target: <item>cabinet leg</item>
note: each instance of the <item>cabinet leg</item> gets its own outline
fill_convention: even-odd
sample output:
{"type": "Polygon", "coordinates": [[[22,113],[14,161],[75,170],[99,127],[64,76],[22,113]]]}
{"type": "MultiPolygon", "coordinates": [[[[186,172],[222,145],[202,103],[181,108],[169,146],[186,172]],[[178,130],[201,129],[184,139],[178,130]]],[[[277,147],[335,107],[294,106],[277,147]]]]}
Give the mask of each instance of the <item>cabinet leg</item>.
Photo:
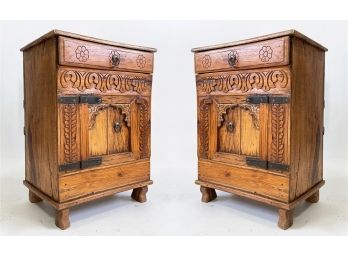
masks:
{"type": "Polygon", "coordinates": [[[319,190],[306,199],[307,202],[313,203],[317,203],[319,200],[319,190]]]}
{"type": "Polygon", "coordinates": [[[148,191],[148,186],[146,186],[142,187],[133,189],[131,196],[134,200],[139,202],[142,203],[146,202],[147,201],[146,194],[148,191]]]}
{"type": "Polygon", "coordinates": [[[69,213],[69,209],[65,209],[61,210],[57,210],[55,221],[56,226],[63,230],[68,228],[69,227],[70,227],[69,213]]]}
{"type": "Polygon", "coordinates": [[[29,201],[32,203],[37,203],[42,201],[42,199],[40,198],[35,194],[31,191],[29,189],[29,201]]]}
{"type": "Polygon", "coordinates": [[[200,190],[202,194],[202,196],[201,201],[207,203],[217,198],[217,195],[215,189],[202,186],[201,185],[200,190]]]}
{"type": "Polygon", "coordinates": [[[293,217],[292,210],[279,209],[278,211],[279,215],[278,226],[282,229],[286,230],[287,229],[291,226],[292,226],[293,222],[293,217]]]}

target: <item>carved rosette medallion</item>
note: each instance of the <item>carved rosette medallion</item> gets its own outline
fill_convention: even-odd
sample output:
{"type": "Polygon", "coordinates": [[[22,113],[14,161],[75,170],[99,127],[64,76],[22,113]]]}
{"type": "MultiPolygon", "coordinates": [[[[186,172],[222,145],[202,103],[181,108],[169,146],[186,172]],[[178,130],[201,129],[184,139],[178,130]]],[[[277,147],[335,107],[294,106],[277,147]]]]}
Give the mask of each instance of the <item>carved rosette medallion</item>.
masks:
{"type": "Polygon", "coordinates": [[[80,62],[85,62],[87,61],[89,57],[89,53],[88,49],[84,46],[78,46],[75,51],[76,57],[80,62]]]}

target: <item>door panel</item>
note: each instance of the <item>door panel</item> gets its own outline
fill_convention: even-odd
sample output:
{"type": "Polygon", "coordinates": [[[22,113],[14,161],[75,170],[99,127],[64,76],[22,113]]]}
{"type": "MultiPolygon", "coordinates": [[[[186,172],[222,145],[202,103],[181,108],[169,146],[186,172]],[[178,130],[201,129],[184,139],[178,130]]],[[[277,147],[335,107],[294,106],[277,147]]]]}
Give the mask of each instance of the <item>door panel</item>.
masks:
{"type": "Polygon", "coordinates": [[[133,141],[139,141],[139,134],[137,122],[138,117],[136,112],[137,106],[135,102],[135,97],[110,98],[106,96],[101,98],[100,103],[88,104],[88,139],[89,157],[100,156],[107,159],[109,165],[113,160],[116,164],[120,159],[125,160],[127,155],[129,159],[127,161],[136,159],[136,154],[139,150],[138,144],[133,141]],[[124,154],[120,158],[118,158],[118,154],[124,154]],[[134,111],[130,111],[133,107],[134,111]]]}
{"type": "Polygon", "coordinates": [[[240,109],[236,106],[227,109],[225,114],[223,116],[223,121],[218,131],[219,135],[218,144],[218,152],[240,154],[240,132],[241,128],[240,123],[240,109]]]}
{"type": "Polygon", "coordinates": [[[117,153],[130,152],[130,128],[125,120],[126,119],[126,115],[122,113],[122,109],[118,108],[110,107],[112,108],[108,108],[108,119],[107,123],[108,131],[108,154],[113,154],[117,153]]]}
{"type": "Polygon", "coordinates": [[[240,142],[241,146],[240,153],[243,155],[255,156],[259,156],[260,141],[259,118],[260,120],[259,113],[259,105],[244,104],[240,106],[240,127],[241,125],[240,142]]]}
{"type": "Polygon", "coordinates": [[[88,140],[89,156],[99,156],[107,154],[108,148],[108,135],[107,131],[108,117],[108,110],[105,105],[89,105],[89,115],[88,140]]]}

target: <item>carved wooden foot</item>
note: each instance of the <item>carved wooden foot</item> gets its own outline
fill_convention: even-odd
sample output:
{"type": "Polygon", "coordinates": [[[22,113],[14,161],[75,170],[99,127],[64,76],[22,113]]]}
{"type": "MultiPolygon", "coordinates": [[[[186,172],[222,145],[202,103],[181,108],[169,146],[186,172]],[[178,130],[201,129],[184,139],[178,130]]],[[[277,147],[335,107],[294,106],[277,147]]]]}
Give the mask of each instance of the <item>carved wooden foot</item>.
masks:
{"type": "Polygon", "coordinates": [[[146,194],[148,191],[148,187],[146,186],[142,187],[133,189],[131,196],[134,200],[139,202],[142,203],[147,201],[146,194]]]}
{"type": "Polygon", "coordinates": [[[55,222],[56,226],[63,230],[68,228],[70,226],[69,213],[69,209],[64,209],[62,210],[57,210],[55,222]]]}
{"type": "Polygon", "coordinates": [[[285,230],[286,229],[293,225],[293,219],[292,210],[288,210],[280,209],[278,210],[279,216],[278,225],[280,228],[285,230]]]}
{"type": "Polygon", "coordinates": [[[40,198],[32,192],[29,190],[29,201],[32,203],[37,203],[42,201],[42,199],[40,198]]]}
{"type": "Polygon", "coordinates": [[[313,203],[317,203],[319,200],[319,190],[312,195],[305,200],[308,202],[313,203]]]}
{"type": "Polygon", "coordinates": [[[207,203],[217,198],[217,195],[215,189],[202,186],[201,185],[200,190],[202,194],[202,196],[201,201],[207,203]]]}

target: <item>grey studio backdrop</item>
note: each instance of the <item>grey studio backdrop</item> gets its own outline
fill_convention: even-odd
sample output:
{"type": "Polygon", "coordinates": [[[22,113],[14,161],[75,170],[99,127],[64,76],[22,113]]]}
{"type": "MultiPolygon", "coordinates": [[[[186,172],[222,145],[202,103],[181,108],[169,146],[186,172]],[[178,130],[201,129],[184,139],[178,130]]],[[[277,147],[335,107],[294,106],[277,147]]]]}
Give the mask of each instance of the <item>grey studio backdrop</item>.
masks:
{"type": "Polygon", "coordinates": [[[63,21],[12,21],[0,23],[1,103],[1,234],[6,235],[206,235],[336,235],[348,234],[347,199],[347,71],[348,22],[308,21],[63,21]],[[21,184],[24,177],[24,155],[23,116],[22,102],[23,98],[23,76],[21,47],[54,28],[114,41],[153,47],[159,49],[155,56],[152,104],[152,157],[151,174],[155,184],[149,187],[148,202],[142,205],[131,200],[129,191],[71,209],[71,227],[64,232],[54,226],[54,210],[44,202],[36,205],[28,203],[28,190],[21,184]],[[325,100],[324,175],[326,184],[321,191],[320,203],[311,206],[305,203],[295,210],[294,225],[285,232],[277,228],[277,210],[249,200],[218,191],[218,199],[208,204],[201,203],[199,188],[194,184],[197,174],[196,100],[193,55],[190,50],[194,47],[234,41],[290,29],[298,30],[328,48],[326,55],[325,86],[325,100]]]}

